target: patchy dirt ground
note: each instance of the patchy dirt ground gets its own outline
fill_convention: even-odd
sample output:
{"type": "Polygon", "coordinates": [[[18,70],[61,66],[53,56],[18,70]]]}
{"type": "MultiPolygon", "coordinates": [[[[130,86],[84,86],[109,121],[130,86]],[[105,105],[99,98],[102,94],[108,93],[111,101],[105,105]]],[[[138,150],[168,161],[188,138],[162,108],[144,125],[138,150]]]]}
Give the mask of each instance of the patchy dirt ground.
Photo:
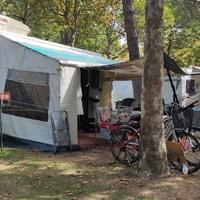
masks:
{"type": "Polygon", "coordinates": [[[113,160],[109,148],[105,146],[100,146],[92,149],[88,149],[78,152],[55,154],[39,152],[34,152],[30,150],[7,148],[0,155],[0,176],[1,180],[0,185],[0,200],[13,200],[50,199],[59,200],[63,199],[70,200],[78,199],[85,200],[110,200],[108,199],[118,200],[200,200],[200,171],[192,175],[173,174],[166,178],[162,178],[155,180],[142,180],[131,177],[130,173],[135,170],[135,166],[124,166],[113,162],[113,160]]]}

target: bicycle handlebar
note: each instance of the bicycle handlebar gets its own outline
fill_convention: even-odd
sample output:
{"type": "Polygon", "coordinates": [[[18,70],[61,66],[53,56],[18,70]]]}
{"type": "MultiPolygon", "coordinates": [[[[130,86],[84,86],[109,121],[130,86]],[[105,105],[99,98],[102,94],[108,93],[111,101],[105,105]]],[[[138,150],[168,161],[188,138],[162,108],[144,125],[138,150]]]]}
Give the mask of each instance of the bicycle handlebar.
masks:
{"type": "Polygon", "coordinates": [[[181,108],[182,111],[195,106],[193,105],[199,102],[199,100],[197,100],[195,101],[183,108],[181,108]]]}
{"type": "Polygon", "coordinates": [[[198,100],[195,101],[185,107],[181,107],[180,104],[178,104],[174,103],[173,105],[169,107],[169,111],[171,112],[175,112],[173,111],[177,112],[181,112],[187,110],[189,108],[191,108],[195,106],[193,105],[199,102],[198,100]]]}

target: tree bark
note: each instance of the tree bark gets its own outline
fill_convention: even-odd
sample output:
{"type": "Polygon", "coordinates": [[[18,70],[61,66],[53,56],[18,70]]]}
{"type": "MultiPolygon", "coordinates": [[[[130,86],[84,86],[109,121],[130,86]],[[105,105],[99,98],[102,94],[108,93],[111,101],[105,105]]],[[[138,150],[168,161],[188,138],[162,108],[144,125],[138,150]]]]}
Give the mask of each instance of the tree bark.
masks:
{"type": "Polygon", "coordinates": [[[140,175],[151,177],[159,176],[167,174],[168,170],[165,141],[163,131],[163,109],[161,93],[162,83],[163,73],[162,75],[163,67],[163,48],[164,44],[163,39],[163,8],[164,0],[146,0],[146,30],[145,53],[145,61],[143,77],[142,107],[141,137],[141,151],[138,170],[140,175]]]}
{"type": "MultiPolygon", "coordinates": [[[[139,59],[140,55],[139,51],[138,38],[136,28],[135,12],[133,6],[133,0],[122,0],[123,8],[124,19],[125,25],[125,30],[127,37],[127,42],[129,54],[129,61],[139,59]]],[[[141,95],[142,81],[140,80],[134,80],[132,81],[134,93],[134,97],[136,101],[136,104],[140,105],[141,103],[141,95]]]]}
{"type": "Polygon", "coordinates": [[[77,32],[78,32],[77,22],[78,18],[78,11],[79,7],[78,0],[74,0],[73,5],[72,2],[73,1],[67,0],[64,1],[65,6],[63,12],[63,16],[65,24],[65,26],[68,28],[63,31],[61,31],[61,43],[66,45],[73,46],[71,47],[75,46],[77,32]]]}
{"type": "Polygon", "coordinates": [[[139,52],[138,39],[137,35],[136,28],[135,18],[134,11],[132,3],[132,0],[122,0],[123,8],[124,19],[125,25],[125,30],[127,37],[127,42],[129,54],[129,60],[134,60],[139,58],[140,57],[139,52]]]}
{"type": "Polygon", "coordinates": [[[74,47],[75,46],[76,32],[74,32],[71,30],[67,31],[61,32],[61,43],[66,45],[74,47]]]}

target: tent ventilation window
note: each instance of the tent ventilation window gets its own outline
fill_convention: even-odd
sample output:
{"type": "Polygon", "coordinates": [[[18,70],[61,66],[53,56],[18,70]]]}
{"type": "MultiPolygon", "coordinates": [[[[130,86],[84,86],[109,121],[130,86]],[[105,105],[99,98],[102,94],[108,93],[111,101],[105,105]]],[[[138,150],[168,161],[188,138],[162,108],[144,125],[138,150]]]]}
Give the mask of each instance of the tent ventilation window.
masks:
{"type": "Polygon", "coordinates": [[[7,77],[5,87],[5,91],[7,91],[11,93],[11,100],[9,105],[3,107],[3,113],[4,113],[21,117],[38,120],[43,121],[48,121],[48,110],[50,97],[49,84],[49,78],[47,73],[32,72],[10,69],[8,69],[7,77]]]}

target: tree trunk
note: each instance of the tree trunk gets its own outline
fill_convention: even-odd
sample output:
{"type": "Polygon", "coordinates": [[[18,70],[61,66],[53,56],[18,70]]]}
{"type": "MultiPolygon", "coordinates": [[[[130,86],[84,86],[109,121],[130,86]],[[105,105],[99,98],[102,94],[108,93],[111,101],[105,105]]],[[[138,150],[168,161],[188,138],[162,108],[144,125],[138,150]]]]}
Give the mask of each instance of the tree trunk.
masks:
{"type": "Polygon", "coordinates": [[[147,176],[154,176],[166,175],[168,171],[165,141],[163,131],[163,109],[161,93],[163,74],[162,75],[163,65],[163,19],[162,21],[163,13],[163,8],[164,4],[163,0],[146,0],[146,30],[145,53],[145,63],[143,77],[142,107],[141,139],[141,152],[138,171],[140,175],[147,176]]]}
{"type": "Polygon", "coordinates": [[[74,47],[75,43],[75,39],[76,33],[72,33],[72,31],[68,30],[70,31],[67,31],[61,32],[61,43],[66,45],[74,47]]]}
{"type": "MultiPolygon", "coordinates": [[[[139,51],[138,38],[136,30],[136,23],[133,5],[132,0],[122,0],[123,8],[124,19],[125,25],[125,30],[127,37],[127,42],[129,54],[129,60],[135,60],[139,58],[140,56],[139,51]]],[[[140,80],[134,80],[132,81],[134,93],[134,97],[136,101],[136,104],[141,104],[141,93],[142,81],[140,80]]]]}
{"type": "Polygon", "coordinates": [[[28,19],[28,15],[29,5],[29,0],[26,0],[24,4],[24,11],[22,21],[25,25],[26,24],[28,19]]]}
{"type": "Polygon", "coordinates": [[[66,28],[67,27],[66,29],[61,31],[61,43],[66,45],[74,47],[75,46],[77,30],[78,29],[77,27],[78,9],[78,0],[74,0],[74,3],[72,4],[73,1],[69,0],[65,0],[64,3],[65,3],[65,7],[63,11],[63,15],[66,28]]]}
{"type": "Polygon", "coordinates": [[[125,25],[125,30],[127,37],[127,42],[129,54],[129,60],[134,60],[139,58],[140,57],[139,52],[138,39],[136,31],[136,25],[135,20],[134,11],[132,3],[132,0],[122,0],[123,8],[124,19],[125,25]]]}
{"type": "Polygon", "coordinates": [[[133,89],[134,97],[135,101],[134,105],[139,108],[141,107],[141,100],[142,86],[142,79],[136,79],[138,80],[134,80],[132,81],[133,89]]]}
{"type": "Polygon", "coordinates": [[[111,58],[112,52],[111,53],[112,42],[113,44],[112,37],[112,28],[110,27],[106,27],[106,34],[107,42],[106,49],[105,53],[108,58],[111,58]]]}

